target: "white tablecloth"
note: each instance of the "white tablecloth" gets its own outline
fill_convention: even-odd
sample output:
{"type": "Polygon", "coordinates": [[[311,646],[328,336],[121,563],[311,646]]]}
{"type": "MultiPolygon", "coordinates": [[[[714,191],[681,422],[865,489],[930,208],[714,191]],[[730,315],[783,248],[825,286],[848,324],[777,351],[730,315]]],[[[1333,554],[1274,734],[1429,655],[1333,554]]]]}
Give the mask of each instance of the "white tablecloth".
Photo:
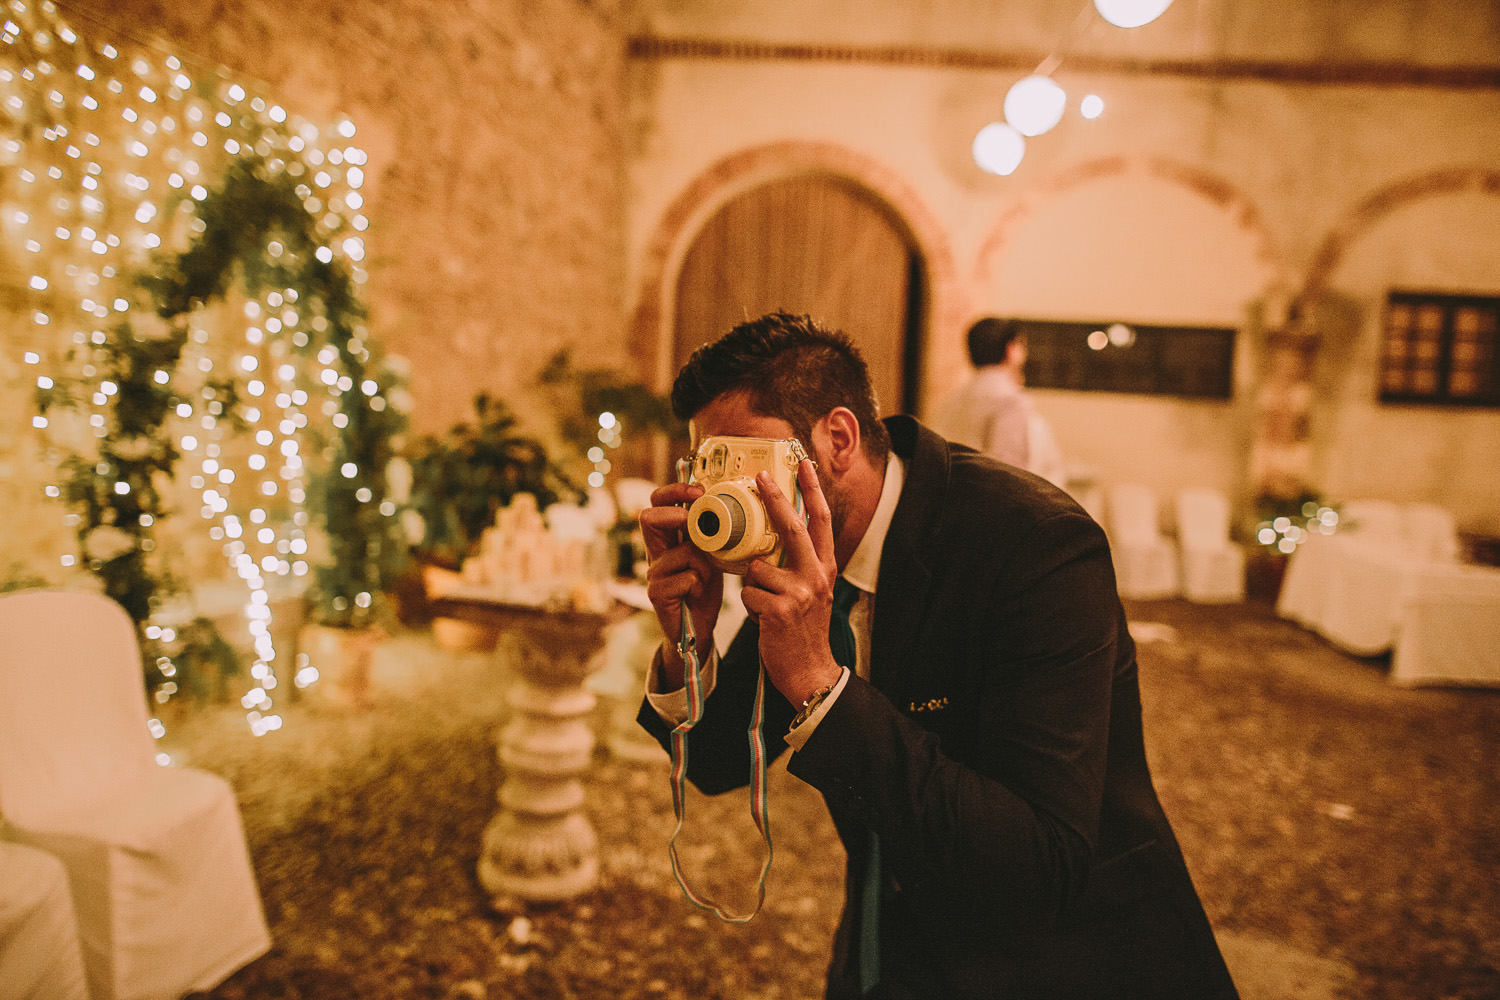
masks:
{"type": "Polygon", "coordinates": [[[1399,546],[1351,534],[1312,538],[1298,548],[1289,561],[1277,605],[1278,614],[1312,629],[1343,650],[1359,656],[1374,656],[1393,650],[1392,680],[1398,684],[1456,683],[1500,685],[1500,569],[1413,558],[1399,546]]]}
{"type": "Polygon", "coordinates": [[[1407,597],[1398,630],[1391,672],[1391,681],[1404,686],[1427,684],[1456,684],[1500,687],[1500,569],[1489,567],[1449,566],[1424,573],[1415,581],[1407,597]]]}

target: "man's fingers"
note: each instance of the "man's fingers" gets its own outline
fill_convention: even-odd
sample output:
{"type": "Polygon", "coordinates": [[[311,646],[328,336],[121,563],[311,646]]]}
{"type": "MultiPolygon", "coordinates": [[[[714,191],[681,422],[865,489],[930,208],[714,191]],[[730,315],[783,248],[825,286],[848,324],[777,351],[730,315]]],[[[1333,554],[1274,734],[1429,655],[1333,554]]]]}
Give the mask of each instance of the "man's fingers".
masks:
{"type": "Polygon", "coordinates": [[[696,597],[702,592],[703,582],[702,578],[692,571],[688,570],[664,576],[648,579],[647,591],[649,599],[655,604],[680,601],[686,598],[696,597]]]}
{"type": "Polygon", "coordinates": [[[756,478],[757,486],[771,523],[779,535],[786,554],[786,564],[795,567],[818,561],[818,555],[807,535],[803,518],[796,510],[790,498],[784,493],[767,472],[760,472],[756,478]]]}
{"type": "Polygon", "coordinates": [[[700,485],[676,482],[658,487],[651,495],[651,507],[667,507],[691,502],[703,494],[703,489],[700,485]]]}
{"type": "Polygon", "coordinates": [[[665,579],[681,574],[693,575],[701,581],[706,582],[715,570],[702,553],[691,545],[683,544],[665,550],[652,560],[647,570],[648,584],[658,579],[665,579]]]}
{"type": "Polygon", "coordinates": [[[835,572],[834,541],[830,507],[822,491],[815,464],[810,458],[799,463],[798,478],[808,518],[807,528],[810,540],[820,559],[831,572],[835,572]]]}
{"type": "Polygon", "coordinates": [[[787,555],[786,563],[792,567],[820,563],[831,575],[836,567],[830,510],[817,475],[815,462],[804,458],[797,470],[798,482],[807,519],[805,524],[802,516],[798,515],[790,501],[767,473],[761,473],[756,479],[773,524],[781,535],[787,555]]]}
{"type": "Polygon", "coordinates": [[[664,552],[678,544],[686,526],[687,512],[684,508],[676,506],[645,507],[639,514],[639,521],[649,557],[654,560],[664,552]]]}

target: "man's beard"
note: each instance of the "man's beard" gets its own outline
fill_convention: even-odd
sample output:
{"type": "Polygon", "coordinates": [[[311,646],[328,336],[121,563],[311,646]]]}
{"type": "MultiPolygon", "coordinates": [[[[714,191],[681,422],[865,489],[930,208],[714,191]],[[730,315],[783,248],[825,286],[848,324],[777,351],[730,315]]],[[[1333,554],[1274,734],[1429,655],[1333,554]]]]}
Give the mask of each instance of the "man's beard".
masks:
{"type": "Polygon", "coordinates": [[[815,456],[818,481],[826,502],[829,508],[832,534],[836,541],[839,537],[846,520],[848,503],[841,487],[833,481],[831,475],[826,471],[827,465],[815,456]]]}

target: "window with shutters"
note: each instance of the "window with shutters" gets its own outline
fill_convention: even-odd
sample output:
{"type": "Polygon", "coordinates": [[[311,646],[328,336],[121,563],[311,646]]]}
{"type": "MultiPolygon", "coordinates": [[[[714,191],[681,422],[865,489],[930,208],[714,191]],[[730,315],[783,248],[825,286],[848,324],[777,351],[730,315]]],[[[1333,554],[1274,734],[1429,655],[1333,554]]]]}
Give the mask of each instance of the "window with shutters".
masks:
{"type": "Polygon", "coordinates": [[[1395,291],[1389,293],[1384,316],[1379,399],[1388,403],[1500,407],[1500,297],[1395,291]]]}

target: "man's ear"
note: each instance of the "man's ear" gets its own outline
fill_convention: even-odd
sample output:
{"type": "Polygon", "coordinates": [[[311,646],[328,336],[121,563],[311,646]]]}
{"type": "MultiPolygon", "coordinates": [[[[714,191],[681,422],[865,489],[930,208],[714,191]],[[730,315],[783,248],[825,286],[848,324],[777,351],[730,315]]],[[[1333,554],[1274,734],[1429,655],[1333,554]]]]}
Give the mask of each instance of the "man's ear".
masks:
{"type": "Polygon", "coordinates": [[[828,471],[839,474],[847,472],[858,456],[861,446],[861,431],[858,419],[852,411],[845,407],[835,407],[813,429],[814,445],[819,457],[831,467],[828,471]]]}

